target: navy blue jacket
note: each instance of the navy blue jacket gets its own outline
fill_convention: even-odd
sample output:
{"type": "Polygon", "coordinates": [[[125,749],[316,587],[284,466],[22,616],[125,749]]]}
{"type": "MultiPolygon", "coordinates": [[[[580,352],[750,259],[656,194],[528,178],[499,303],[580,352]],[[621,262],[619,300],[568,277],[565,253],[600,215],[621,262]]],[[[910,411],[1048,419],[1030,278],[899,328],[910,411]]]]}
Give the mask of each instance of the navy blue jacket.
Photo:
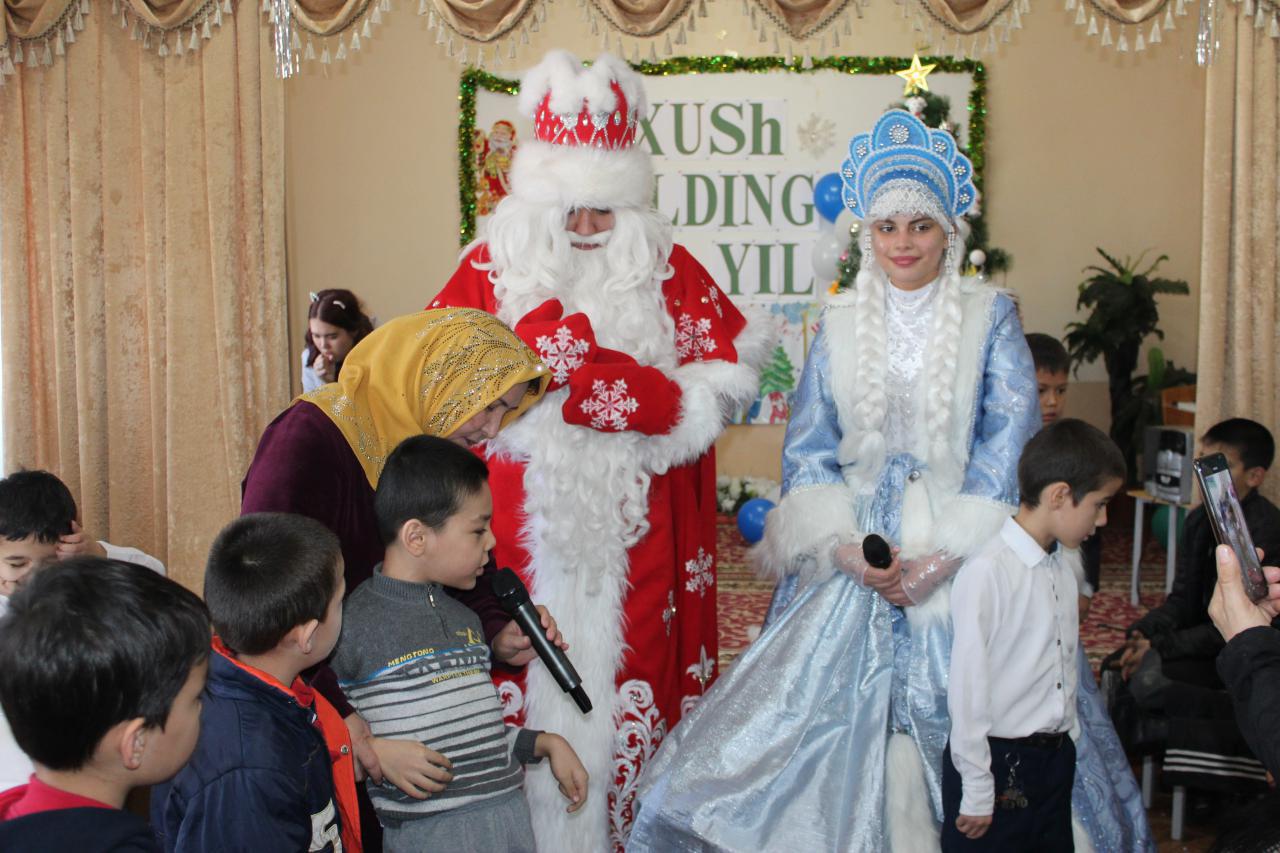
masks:
{"type": "Polygon", "coordinates": [[[142,819],[126,811],[106,808],[71,808],[39,812],[0,823],[0,851],[7,853],[44,853],[48,851],[73,851],[77,853],[155,853],[158,849],[149,827],[142,819]]]}
{"type": "Polygon", "coordinates": [[[152,825],[162,850],[186,853],[232,853],[242,851],[340,851],[340,821],[334,797],[330,754],[311,709],[303,707],[292,697],[243,670],[215,651],[210,657],[209,679],[203,699],[200,739],[188,765],[169,782],[152,788],[152,825]]]}

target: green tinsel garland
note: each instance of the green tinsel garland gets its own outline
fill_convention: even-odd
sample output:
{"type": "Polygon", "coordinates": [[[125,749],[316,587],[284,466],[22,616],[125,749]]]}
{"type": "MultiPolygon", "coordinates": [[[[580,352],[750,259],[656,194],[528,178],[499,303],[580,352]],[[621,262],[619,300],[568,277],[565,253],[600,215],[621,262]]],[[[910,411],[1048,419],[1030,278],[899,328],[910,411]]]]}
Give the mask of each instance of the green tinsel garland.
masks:
{"type": "MultiPolygon", "coordinates": [[[[808,69],[800,57],[789,61],[780,57],[697,56],[693,57],[676,57],[656,63],[644,62],[631,64],[639,73],[652,76],[741,72],[766,73],[781,71],[792,73],[809,73],[820,70],[835,70],[843,73],[891,75],[901,69],[904,60],[899,57],[835,57],[813,58],[808,69]]],[[[519,93],[518,81],[498,77],[483,70],[468,68],[461,76],[459,93],[460,117],[458,134],[459,184],[461,215],[460,244],[465,245],[473,239],[476,226],[475,175],[471,154],[475,123],[476,91],[480,89],[511,95],[519,93]]],[[[968,142],[963,148],[974,166],[974,185],[982,193],[985,162],[986,76],[985,66],[977,60],[960,60],[949,57],[921,57],[922,63],[935,63],[937,72],[970,73],[972,81],[968,106],[969,117],[968,142]]]]}

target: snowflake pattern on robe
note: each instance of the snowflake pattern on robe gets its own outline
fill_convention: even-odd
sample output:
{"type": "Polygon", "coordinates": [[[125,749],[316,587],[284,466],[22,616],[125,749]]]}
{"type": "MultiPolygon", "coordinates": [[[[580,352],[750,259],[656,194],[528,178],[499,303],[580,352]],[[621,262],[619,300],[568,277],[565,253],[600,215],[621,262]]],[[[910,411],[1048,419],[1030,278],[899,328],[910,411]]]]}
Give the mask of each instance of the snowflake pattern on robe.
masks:
{"type": "Polygon", "coordinates": [[[713,556],[706,552],[704,548],[699,547],[697,558],[685,562],[685,569],[689,576],[686,582],[686,590],[691,593],[697,593],[704,598],[706,593],[712,587],[714,580],[712,568],[713,564],[713,556]]]}
{"type": "Polygon", "coordinates": [[[591,396],[580,404],[583,413],[592,416],[591,425],[593,429],[623,431],[628,428],[628,416],[638,410],[639,404],[635,398],[629,395],[625,379],[619,379],[611,383],[596,378],[593,382],[591,396]]]}
{"type": "Polygon", "coordinates": [[[573,337],[571,330],[566,326],[560,326],[552,336],[543,335],[536,338],[535,345],[543,362],[551,369],[554,382],[565,383],[570,373],[584,365],[584,356],[590,349],[589,342],[573,337]]]}
{"type": "Polygon", "coordinates": [[[678,319],[675,339],[677,354],[681,359],[691,357],[696,361],[701,361],[703,357],[716,349],[716,343],[711,334],[711,321],[707,317],[696,320],[690,315],[683,312],[678,319]]]}

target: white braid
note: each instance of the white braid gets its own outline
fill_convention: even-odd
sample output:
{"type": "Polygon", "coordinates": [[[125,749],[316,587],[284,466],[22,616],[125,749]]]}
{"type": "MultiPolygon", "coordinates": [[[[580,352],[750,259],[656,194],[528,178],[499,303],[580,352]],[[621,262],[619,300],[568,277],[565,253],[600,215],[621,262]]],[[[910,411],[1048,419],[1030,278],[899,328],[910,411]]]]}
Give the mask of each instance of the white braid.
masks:
{"type": "Polygon", "coordinates": [[[855,278],[856,297],[857,387],[861,393],[853,407],[852,422],[841,443],[840,459],[853,461],[845,474],[862,482],[874,482],[883,465],[886,453],[886,442],[882,431],[887,411],[887,399],[885,391],[886,355],[887,350],[883,274],[863,269],[855,278]]]}
{"type": "MultiPolygon", "coordinates": [[[[963,316],[959,288],[959,276],[953,271],[946,271],[939,281],[939,290],[933,314],[929,348],[926,364],[930,365],[929,388],[926,398],[926,421],[928,434],[930,467],[937,471],[950,470],[953,466],[944,463],[951,453],[948,443],[951,432],[951,420],[955,399],[955,385],[963,316]]],[[[961,484],[946,484],[947,488],[959,488],[961,484]]]]}

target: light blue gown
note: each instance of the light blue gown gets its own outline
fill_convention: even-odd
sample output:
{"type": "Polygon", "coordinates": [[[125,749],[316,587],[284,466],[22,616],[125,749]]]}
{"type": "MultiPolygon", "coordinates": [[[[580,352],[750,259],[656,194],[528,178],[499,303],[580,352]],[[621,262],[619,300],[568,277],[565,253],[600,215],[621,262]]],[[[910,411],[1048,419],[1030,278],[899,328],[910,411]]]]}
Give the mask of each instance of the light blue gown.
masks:
{"type": "MultiPolygon", "coordinates": [[[[948,618],[911,626],[901,610],[839,572],[796,593],[795,574],[779,583],[764,632],[670,734],[646,772],[640,788],[638,815],[627,847],[628,851],[881,851],[887,849],[884,814],[886,745],[889,731],[910,733],[921,753],[935,821],[941,824],[941,763],[950,725],[945,698],[952,629],[948,618]]],[[[1022,446],[1039,425],[1034,374],[1012,302],[1000,295],[993,302],[970,432],[970,450],[961,493],[1017,506],[1016,465],[1022,446]]],[[[1136,784],[1081,653],[1078,760],[1072,807],[1099,851],[1154,850],[1136,784]]],[[[842,482],[835,451],[841,435],[830,392],[831,363],[823,328],[815,338],[792,408],[784,449],[784,492],[842,482]]],[[[909,453],[888,457],[873,490],[854,501],[859,528],[898,542],[904,488],[925,466],[909,453]]]]}

